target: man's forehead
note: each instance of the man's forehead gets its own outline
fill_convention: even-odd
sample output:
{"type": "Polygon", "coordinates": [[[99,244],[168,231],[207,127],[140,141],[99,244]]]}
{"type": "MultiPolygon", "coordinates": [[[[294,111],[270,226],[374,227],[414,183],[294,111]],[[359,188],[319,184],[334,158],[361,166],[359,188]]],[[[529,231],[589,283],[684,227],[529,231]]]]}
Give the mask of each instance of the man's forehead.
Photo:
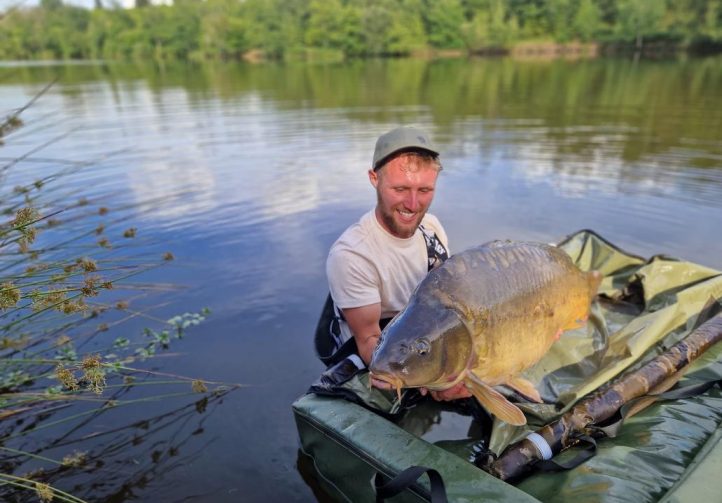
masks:
{"type": "Polygon", "coordinates": [[[433,186],[435,183],[439,172],[434,166],[427,163],[426,165],[412,165],[400,163],[398,164],[387,164],[379,173],[381,178],[385,180],[390,184],[395,185],[417,184],[433,186]]]}
{"type": "Polygon", "coordinates": [[[395,170],[416,172],[414,171],[428,170],[438,171],[436,163],[432,160],[423,158],[413,154],[414,153],[404,153],[395,157],[387,162],[382,169],[390,168],[389,171],[395,170]]]}

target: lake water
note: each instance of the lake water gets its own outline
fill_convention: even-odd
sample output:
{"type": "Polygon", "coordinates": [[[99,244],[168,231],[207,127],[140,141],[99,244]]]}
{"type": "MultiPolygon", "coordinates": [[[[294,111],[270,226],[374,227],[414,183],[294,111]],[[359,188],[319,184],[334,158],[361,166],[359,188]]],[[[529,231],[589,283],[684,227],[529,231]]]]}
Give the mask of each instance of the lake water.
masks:
{"type": "MultiPolygon", "coordinates": [[[[176,260],[141,277],[137,281],[183,285],[182,289],[132,301],[136,309],[150,309],[159,319],[208,306],[213,314],[149,366],[159,371],[246,385],[207,407],[148,423],[132,423],[148,416],[160,417],[171,402],[150,404],[102,416],[76,430],[78,447],[101,449],[109,439],[93,439],[93,431],[129,424],[143,432],[116,452],[104,452],[114,476],[90,471],[57,484],[67,491],[104,501],[310,501],[315,497],[296,469],[298,441],[290,405],[323,370],[312,349],[312,332],[327,291],[324,272],[325,253],[338,235],[376,202],[366,174],[377,135],[402,123],[427,128],[441,148],[444,167],[432,210],[445,225],[453,252],[497,238],[557,241],[578,229],[590,228],[626,250],[645,256],[662,253],[722,269],[722,58],[651,61],[627,59],[528,61],[506,59],[390,60],[324,65],[237,64],[148,66],[91,64],[31,66],[17,63],[0,66],[0,111],[20,107],[57,76],[58,82],[23,114],[26,125],[0,146],[2,164],[31,152],[6,173],[6,187],[28,182],[71,165],[88,164],[58,181],[68,198],[86,197],[92,204],[124,209],[115,229],[138,227],[137,247],[150,254],[172,251],[176,260]]],[[[123,325],[129,338],[145,324],[141,319],[123,325]]]]}

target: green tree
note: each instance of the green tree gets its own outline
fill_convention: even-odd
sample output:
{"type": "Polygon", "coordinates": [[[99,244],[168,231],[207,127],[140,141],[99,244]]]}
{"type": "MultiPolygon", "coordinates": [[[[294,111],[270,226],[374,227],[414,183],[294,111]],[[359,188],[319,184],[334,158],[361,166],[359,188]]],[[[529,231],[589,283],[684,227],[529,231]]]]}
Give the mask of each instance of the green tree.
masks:
{"type": "Polygon", "coordinates": [[[673,38],[689,43],[698,44],[714,44],[720,41],[722,26],[722,0],[678,0],[668,4],[666,13],[663,19],[662,30],[673,38]]]}
{"type": "Polygon", "coordinates": [[[201,19],[200,37],[200,48],[203,55],[209,58],[238,58],[249,49],[247,33],[248,29],[246,21],[236,7],[237,3],[223,0],[207,3],[207,8],[201,19]]]}
{"type": "Polygon", "coordinates": [[[62,8],[63,4],[62,0],[41,0],[40,5],[42,9],[49,10],[57,10],[62,8]]]}
{"type": "Polygon", "coordinates": [[[311,0],[309,7],[309,16],[307,29],[305,35],[305,41],[308,45],[316,47],[341,49],[343,42],[343,34],[346,14],[345,9],[339,0],[311,0]]]}
{"type": "Polygon", "coordinates": [[[308,54],[307,48],[329,50],[334,55],[358,56],[381,55],[407,55],[429,46],[439,49],[466,49],[472,52],[508,47],[516,41],[537,41],[551,38],[563,42],[574,38],[591,41],[634,43],[640,49],[645,40],[654,37],[677,43],[711,47],[722,47],[722,0],[202,0],[175,0],[173,5],[153,6],[150,0],[135,0],[136,9],[121,9],[116,1],[94,0],[95,10],[77,8],[60,0],[39,0],[39,6],[20,6],[7,12],[0,19],[0,58],[77,58],[92,57],[115,58],[192,58],[201,55],[208,58],[237,58],[255,49],[270,58],[282,58],[288,52],[308,54]]]}
{"type": "Polygon", "coordinates": [[[515,18],[518,22],[520,34],[521,38],[529,38],[546,37],[551,35],[547,17],[547,11],[545,7],[545,2],[538,0],[508,0],[508,6],[509,16],[515,18]]]}
{"type": "Polygon", "coordinates": [[[134,31],[135,27],[134,19],[128,10],[117,8],[105,10],[96,9],[91,14],[87,31],[87,41],[92,58],[120,58],[129,57],[133,47],[127,45],[126,33],[134,31]]]}
{"type": "Polygon", "coordinates": [[[618,0],[619,13],[618,26],[619,33],[626,39],[634,39],[637,50],[641,50],[643,46],[643,42],[644,38],[659,33],[660,22],[665,13],[665,0],[618,0]]]}
{"type": "Polygon", "coordinates": [[[718,44],[722,43],[722,0],[710,0],[707,5],[702,17],[700,33],[703,36],[708,38],[712,42],[718,44]]]}
{"type": "Polygon", "coordinates": [[[465,44],[470,51],[474,52],[505,47],[518,36],[519,28],[517,18],[506,11],[504,0],[490,0],[484,6],[470,12],[472,19],[463,25],[462,30],[465,44]]]}
{"type": "Polygon", "coordinates": [[[601,12],[593,0],[580,0],[579,6],[572,22],[572,27],[574,35],[583,41],[587,42],[593,40],[597,35],[601,22],[601,12]]]}
{"type": "Polygon", "coordinates": [[[286,49],[300,45],[302,41],[301,35],[303,31],[298,27],[303,20],[303,14],[298,2],[278,0],[247,0],[242,5],[241,15],[245,20],[248,29],[247,34],[250,48],[262,50],[267,56],[277,58],[282,57],[286,49]]]}
{"type": "Polygon", "coordinates": [[[423,49],[427,44],[422,15],[423,5],[421,0],[402,0],[398,8],[390,12],[391,18],[391,23],[388,29],[386,51],[391,54],[402,55],[409,54],[414,51],[423,49]]]}
{"type": "Polygon", "coordinates": [[[374,55],[388,54],[389,34],[391,27],[394,23],[393,17],[393,12],[398,10],[398,4],[392,1],[376,0],[372,0],[365,3],[365,5],[356,7],[356,11],[361,14],[362,38],[365,54],[374,55]]]}
{"type": "Polygon", "coordinates": [[[572,11],[571,0],[547,0],[546,5],[546,14],[548,26],[548,32],[556,40],[560,42],[565,42],[570,40],[572,34],[571,29],[571,22],[570,15],[572,11]]]}
{"type": "Polygon", "coordinates": [[[426,0],[425,19],[425,23],[428,41],[434,47],[442,49],[452,49],[464,47],[464,42],[461,36],[461,28],[465,21],[463,8],[460,0],[426,0]]]}

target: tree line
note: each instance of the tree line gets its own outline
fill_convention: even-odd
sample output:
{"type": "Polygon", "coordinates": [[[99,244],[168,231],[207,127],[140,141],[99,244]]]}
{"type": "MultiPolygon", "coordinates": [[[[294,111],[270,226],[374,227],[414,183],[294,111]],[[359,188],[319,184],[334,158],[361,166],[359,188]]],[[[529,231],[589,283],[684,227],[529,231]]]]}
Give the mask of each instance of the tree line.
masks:
{"type": "Polygon", "coordinates": [[[123,59],[127,58],[182,59],[233,59],[252,56],[277,59],[317,59],[380,56],[405,56],[434,51],[453,51],[459,53],[505,52],[524,45],[529,47],[578,42],[599,44],[603,47],[627,47],[639,50],[648,47],[718,50],[722,48],[722,0],[176,0],[170,5],[154,5],[147,0],[137,0],[134,8],[124,9],[106,0],[95,0],[94,9],[86,9],[55,0],[42,0],[38,6],[17,5],[0,14],[0,59],[123,59]]]}

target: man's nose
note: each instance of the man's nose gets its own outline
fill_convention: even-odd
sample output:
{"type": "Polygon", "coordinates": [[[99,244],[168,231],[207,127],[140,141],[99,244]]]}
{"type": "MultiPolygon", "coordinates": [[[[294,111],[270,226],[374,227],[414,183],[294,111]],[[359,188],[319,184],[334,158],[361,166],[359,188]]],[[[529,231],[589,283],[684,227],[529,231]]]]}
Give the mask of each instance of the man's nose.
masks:
{"type": "Polygon", "coordinates": [[[414,191],[409,191],[406,199],[404,202],[406,209],[413,211],[417,211],[419,208],[419,199],[418,194],[414,191]]]}

